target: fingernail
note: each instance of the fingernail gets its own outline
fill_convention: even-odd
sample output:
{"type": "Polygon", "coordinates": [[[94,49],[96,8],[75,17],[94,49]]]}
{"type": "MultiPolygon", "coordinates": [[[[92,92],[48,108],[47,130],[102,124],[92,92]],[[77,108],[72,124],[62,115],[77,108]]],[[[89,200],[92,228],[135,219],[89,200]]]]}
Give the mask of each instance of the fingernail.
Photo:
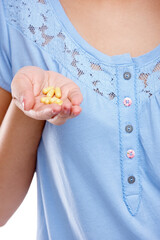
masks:
{"type": "Polygon", "coordinates": [[[19,102],[20,100],[21,105],[24,111],[24,100],[23,96],[21,96],[19,102]]]}
{"type": "Polygon", "coordinates": [[[24,111],[24,99],[21,104],[22,104],[22,107],[24,111]]]}
{"type": "Polygon", "coordinates": [[[24,100],[23,96],[22,97],[21,95],[20,100],[21,105],[24,100]]]}

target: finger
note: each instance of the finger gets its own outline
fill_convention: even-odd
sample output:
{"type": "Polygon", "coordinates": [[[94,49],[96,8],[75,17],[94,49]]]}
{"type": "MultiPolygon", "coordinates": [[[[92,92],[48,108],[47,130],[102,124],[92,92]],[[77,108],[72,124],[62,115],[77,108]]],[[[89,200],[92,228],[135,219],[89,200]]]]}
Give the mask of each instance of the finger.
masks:
{"type": "Polygon", "coordinates": [[[26,91],[24,91],[20,97],[22,102],[22,104],[24,108],[25,111],[28,111],[33,108],[35,101],[35,99],[32,91],[28,90],[26,91]]]}
{"type": "Polygon", "coordinates": [[[62,117],[68,117],[70,115],[72,107],[72,105],[69,99],[65,98],[67,99],[63,100],[62,109],[59,115],[62,117]]]}
{"type": "MultiPolygon", "coordinates": [[[[56,122],[64,120],[65,121],[68,119],[73,118],[77,116],[81,113],[82,109],[81,107],[76,105],[77,106],[71,106],[71,108],[67,110],[70,111],[66,113],[64,112],[65,110],[63,112],[63,108],[60,112],[60,113],[53,117],[54,121],[55,121],[56,118],[56,122]]],[[[69,103],[69,99],[68,102],[66,101],[68,103],[69,103]]]]}
{"type": "Polygon", "coordinates": [[[68,99],[70,100],[73,105],[80,105],[82,103],[83,99],[83,97],[79,87],[77,86],[76,88],[69,90],[68,95],[68,99]]]}
{"type": "Polygon", "coordinates": [[[71,110],[70,115],[69,115],[65,117],[63,116],[65,115],[61,115],[61,113],[55,116],[51,119],[50,119],[47,121],[54,125],[61,125],[63,124],[68,120],[72,118],[75,118],[76,117],[81,113],[82,109],[80,106],[72,106],[71,110]]]}
{"type": "Polygon", "coordinates": [[[19,102],[26,111],[30,110],[34,106],[35,100],[34,101],[34,96],[32,88],[32,84],[27,78],[24,74],[19,73],[17,74],[16,74],[14,78],[11,87],[13,100],[14,99],[18,100],[16,101],[15,103],[19,102]]]}
{"type": "Polygon", "coordinates": [[[81,113],[82,109],[81,107],[76,105],[77,106],[72,106],[70,117],[73,118],[77,116],[81,113]]]}
{"type": "Polygon", "coordinates": [[[62,108],[59,114],[56,115],[52,117],[53,118],[48,120],[48,121],[53,124],[56,125],[61,125],[65,123],[67,119],[69,119],[72,107],[72,106],[71,102],[67,99],[66,99],[64,100],[63,101],[62,108]]]}

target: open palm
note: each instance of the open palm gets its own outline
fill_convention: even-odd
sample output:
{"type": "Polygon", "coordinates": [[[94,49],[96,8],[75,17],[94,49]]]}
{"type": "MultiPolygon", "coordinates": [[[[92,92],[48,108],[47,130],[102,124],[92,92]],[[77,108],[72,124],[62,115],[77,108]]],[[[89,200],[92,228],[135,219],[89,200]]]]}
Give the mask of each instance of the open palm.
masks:
{"type": "Polygon", "coordinates": [[[80,89],[71,79],[67,78],[61,74],[51,71],[45,71],[40,68],[31,66],[27,66],[20,69],[17,73],[13,79],[11,87],[12,91],[12,96],[14,100],[16,105],[28,116],[38,120],[47,120],[53,124],[58,125],[65,123],[67,119],[75,117],[82,111],[80,105],[83,99],[80,89]],[[43,97],[42,89],[49,86],[57,87],[61,87],[62,96],[61,98],[63,102],[61,106],[55,103],[51,104],[45,104],[40,102],[41,97],[43,97]]]}

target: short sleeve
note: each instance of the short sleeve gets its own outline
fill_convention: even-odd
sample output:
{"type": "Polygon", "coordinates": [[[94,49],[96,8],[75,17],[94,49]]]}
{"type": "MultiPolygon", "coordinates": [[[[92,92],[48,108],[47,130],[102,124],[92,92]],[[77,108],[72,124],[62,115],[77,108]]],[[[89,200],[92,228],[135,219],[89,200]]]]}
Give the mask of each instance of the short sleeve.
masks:
{"type": "Polygon", "coordinates": [[[2,0],[0,0],[0,31],[1,35],[0,40],[0,87],[8,91],[9,92],[11,92],[11,88],[12,74],[12,69],[10,61],[10,47],[9,34],[8,27],[6,22],[4,9],[2,0]]]}

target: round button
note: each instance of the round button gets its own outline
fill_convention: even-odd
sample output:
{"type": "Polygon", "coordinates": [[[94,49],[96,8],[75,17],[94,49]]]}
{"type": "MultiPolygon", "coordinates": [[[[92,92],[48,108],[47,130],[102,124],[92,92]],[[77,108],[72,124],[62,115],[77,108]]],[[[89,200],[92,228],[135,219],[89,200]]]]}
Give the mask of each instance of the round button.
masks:
{"type": "Polygon", "coordinates": [[[132,100],[128,97],[126,97],[123,102],[125,106],[130,106],[132,104],[132,100]]]}
{"type": "Polygon", "coordinates": [[[135,177],[134,176],[130,176],[129,178],[128,176],[128,182],[129,184],[133,184],[135,181],[135,177]]]}
{"type": "Polygon", "coordinates": [[[129,80],[131,77],[131,73],[129,72],[125,72],[123,75],[123,76],[125,80],[129,80]]]}
{"type": "Polygon", "coordinates": [[[127,157],[129,158],[133,158],[135,155],[135,151],[131,149],[130,148],[127,152],[127,157]]]}
{"type": "Polygon", "coordinates": [[[131,125],[127,125],[125,128],[126,132],[131,133],[133,130],[133,126],[131,125]]]}

